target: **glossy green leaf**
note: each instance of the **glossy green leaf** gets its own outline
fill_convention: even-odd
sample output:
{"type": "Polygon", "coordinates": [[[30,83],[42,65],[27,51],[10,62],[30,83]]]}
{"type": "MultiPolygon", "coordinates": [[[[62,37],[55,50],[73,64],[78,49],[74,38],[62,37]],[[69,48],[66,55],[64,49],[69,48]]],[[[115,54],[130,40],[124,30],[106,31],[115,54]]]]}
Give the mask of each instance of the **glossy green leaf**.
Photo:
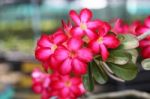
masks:
{"type": "Polygon", "coordinates": [[[110,55],[107,61],[107,62],[111,62],[119,65],[123,65],[128,63],[128,62],[131,58],[128,53],[127,53],[123,50],[112,50],[111,52],[110,50],[110,55]]]}
{"type": "Polygon", "coordinates": [[[138,56],[138,51],[135,49],[130,49],[125,51],[130,54],[132,58],[132,62],[135,63],[136,63],[138,56]]]}
{"type": "Polygon", "coordinates": [[[139,46],[139,42],[136,36],[135,36],[131,34],[119,34],[118,37],[121,42],[121,43],[119,47],[119,48],[126,49],[133,49],[138,47],[139,46]]]}
{"type": "Polygon", "coordinates": [[[94,80],[92,76],[91,67],[91,65],[93,64],[89,63],[87,75],[86,73],[83,77],[83,84],[86,90],[91,91],[95,90],[94,89],[94,80]]]}
{"type": "Polygon", "coordinates": [[[150,70],[150,58],[146,59],[144,59],[141,64],[142,64],[142,67],[146,70],[150,70]]]}
{"type": "Polygon", "coordinates": [[[100,84],[103,84],[107,82],[108,80],[108,76],[107,75],[101,66],[98,66],[93,60],[92,64],[92,68],[90,69],[92,69],[92,73],[94,78],[96,81],[97,82],[100,84]]]}
{"type": "Polygon", "coordinates": [[[135,78],[137,74],[138,70],[136,66],[136,65],[131,62],[128,63],[124,65],[119,65],[111,63],[107,63],[108,65],[115,74],[117,76],[124,80],[131,80],[135,78]]]}

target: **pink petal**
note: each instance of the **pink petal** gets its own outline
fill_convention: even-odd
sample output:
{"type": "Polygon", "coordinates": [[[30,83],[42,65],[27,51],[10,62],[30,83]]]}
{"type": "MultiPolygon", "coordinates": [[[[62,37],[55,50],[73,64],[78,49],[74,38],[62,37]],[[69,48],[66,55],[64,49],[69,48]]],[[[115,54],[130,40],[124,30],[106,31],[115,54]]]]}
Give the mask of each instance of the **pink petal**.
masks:
{"type": "Polygon", "coordinates": [[[98,20],[93,20],[95,21],[91,21],[87,23],[87,27],[90,29],[97,29],[101,24],[102,26],[102,21],[98,20]]]}
{"type": "Polygon", "coordinates": [[[141,48],[144,47],[150,46],[150,40],[144,40],[146,39],[140,41],[140,46],[141,48]]]}
{"type": "Polygon", "coordinates": [[[53,52],[49,49],[51,48],[44,48],[42,49],[43,48],[36,50],[35,54],[36,58],[43,61],[44,60],[48,59],[49,58],[52,53],[53,55],[53,52]]]}
{"type": "Polygon", "coordinates": [[[38,41],[38,45],[41,47],[48,47],[52,46],[52,42],[51,44],[50,39],[48,35],[42,35],[40,39],[38,41]]]}
{"type": "Polygon", "coordinates": [[[71,80],[72,84],[75,85],[79,85],[81,82],[81,78],[77,77],[73,77],[71,80]]]}
{"type": "Polygon", "coordinates": [[[75,51],[81,48],[83,43],[82,39],[78,38],[74,38],[76,37],[69,39],[67,43],[69,49],[75,51]]]}
{"type": "Polygon", "coordinates": [[[87,48],[83,48],[77,51],[77,57],[82,60],[86,62],[90,62],[91,61],[93,57],[92,58],[92,54],[91,50],[90,50],[87,48]]]}
{"type": "Polygon", "coordinates": [[[51,83],[51,85],[52,89],[57,90],[58,90],[64,87],[64,83],[60,81],[55,81],[51,83]]]}
{"type": "Polygon", "coordinates": [[[85,8],[86,9],[82,9],[80,13],[80,17],[82,22],[84,23],[89,21],[92,17],[92,13],[89,9],[85,8]]]}
{"type": "Polygon", "coordinates": [[[49,67],[52,69],[57,70],[59,66],[59,63],[57,59],[56,61],[55,55],[52,55],[49,60],[49,67]]]}
{"type": "Polygon", "coordinates": [[[69,74],[71,72],[72,68],[71,62],[72,64],[71,58],[70,60],[69,58],[65,60],[60,67],[60,73],[64,75],[69,74]]]}
{"type": "Polygon", "coordinates": [[[71,34],[76,37],[81,37],[85,34],[83,30],[79,27],[76,27],[71,30],[71,34]]]}
{"type": "Polygon", "coordinates": [[[77,96],[80,96],[81,94],[79,87],[74,85],[73,87],[72,85],[70,89],[71,91],[72,92],[77,96]]]}
{"type": "Polygon", "coordinates": [[[83,62],[78,59],[73,59],[73,63],[72,61],[73,65],[73,70],[74,74],[85,74],[87,71],[87,65],[83,62]]]}
{"type": "Polygon", "coordinates": [[[72,20],[79,26],[81,22],[80,21],[79,17],[75,11],[73,10],[71,10],[69,14],[72,20]]]}
{"type": "Polygon", "coordinates": [[[145,26],[138,26],[135,31],[140,35],[141,34],[149,30],[149,28],[145,26]]]}
{"type": "Polygon", "coordinates": [[[56,50],[54,56],[55,54],[56,60],[61,61],[62,61],[69,57],[69,53],[67,49],[61,48],[60,48],[56,50]]]}
{"type": "Polygon", "coordinates": [[[103,43],[109,48],[117,48],[119,46],[120,42],[114,35],[108,35],[104,37],[103,38],[103,43]]]}
{"type": "Polygon", "coordinates": [[[144,47],[141,51],[141,54],[143,58],[150,58],[150,46],[149,46],[145,48],[144,47]]]}
{"type": "Polygon", "coordinates": [[[100,36],[105,36],[108,32],[109,30],[110,32],[111,27],[107,22],[103,22],[102,26],[100,27],[99,27],[98,31],[100,36]]]}
{"type": "Polygon", "coordinates": [[[57,32],[53,34],[53,41],[55,44],[59,44],[64,42],[67,38],[67,36],[61,31],[63,30],[58,30],[57,32]]]}
{"type": "Polygon", "coordinates": [[[91,49],[94,53],[98,53],[100,51],[99,48],[100,50],[99,45],[97,42],[98,41],[93,40],[91,41],[90,42],[88,46],[90,47],[88,48],[92,48],[91,49]]]}
{"type": "Polygon", "coordinates": [[[150,16],[149,16],[145,19],[144,23],[146,26],[150,28],[150,16]]]}
{"type": "Polygon", "coordinates": [[[40,83],[36,83],[32,85],[32,89],[35,93],[40,94],[42,91],[42,87],[40,83]]]}
{"type": "Polygon", "coordinates": [[[93,40],[92,39],[96,38],[96,36],[97,36],[95,32],[89,29],[86,29],[85,31],[86,33],[89,38],[89,39],[93,40]]]}
{"type": "Polygon", "coordinates": [[[67,98],[71,92],[70,92],[69,88],[63,88],[61,91],[61,96],[67,98]]]}
{"type": "Polygon", "coordinates": [[[107,49],[104,44],[100,44],[100,51],[103,61],[106,61],[109,55],[109,51],[108,53],[107,49]]]}

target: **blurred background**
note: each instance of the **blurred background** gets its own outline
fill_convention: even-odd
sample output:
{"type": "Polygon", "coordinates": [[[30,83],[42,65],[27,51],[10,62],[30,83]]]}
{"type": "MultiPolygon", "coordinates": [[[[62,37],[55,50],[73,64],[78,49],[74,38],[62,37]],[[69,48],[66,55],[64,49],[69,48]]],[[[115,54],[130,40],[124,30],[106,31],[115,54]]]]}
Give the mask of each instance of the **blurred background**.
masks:
{"type": "MultiPolygon", "coordinates": [[[[106,21],[110,21],[116,18],[122,18],[128,23],[136,19],[143,20],[146,16],[150,15],[150,0],[0,0],[0,99],[40,99],[39,95],[34,94],[31,90],[31,84],[32,84],[30,75],[32,71],[35,67],[41,67],[40,63],[37,62],[34,57],[34,50],[37,38],[43,33],[53,33],[61,24],[61,19],[68,20],[68,13],[70,9],[74,9],[78,11],[85,7],[92,10],[95,18],[99,18],[106,21]]],[[[141,71],[137,76],[135,80],[125,83],[119,83],[115,81],[110,79],[108,83],[104,85],[100,85],[96,92],[104,92],[120,90],[129,89],[136,89],[149,92],[150,90],[150,85],[149,72],[145,71],[141,71]]]]}

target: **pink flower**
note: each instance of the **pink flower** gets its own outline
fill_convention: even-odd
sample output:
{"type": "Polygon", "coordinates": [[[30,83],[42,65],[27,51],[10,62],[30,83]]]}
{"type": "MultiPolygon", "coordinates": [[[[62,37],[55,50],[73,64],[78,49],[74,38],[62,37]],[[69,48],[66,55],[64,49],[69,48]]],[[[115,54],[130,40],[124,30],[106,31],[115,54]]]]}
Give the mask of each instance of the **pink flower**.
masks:
{"type": "Polygon", "coordinates": [[[54,91],[58,91],[58,97],[61,99],[75,99],[80,96],[84,94],[85,92],[85,90],[83,86],[82,81],[80,77],[70,77],[69,75],[63,76],[60,75],[58,78],[59,78],[59,80],[52,82],[51,87],[52,85],[52,90],[54,91]]]}
{"type": "Polygon", "coordinates": [[[91,39],[93,39],[96,35],[93,30],[97,29],[100,25],[101,23],[101,21],[100,20],[96,20],[90,21],[92,17],[92,12],[88,9],[86,8],[81,10],[79,15],[75,12],[77,11],[71,10],[69,14],[70,14],[71,19],[72,19],[76,26],[72,29],[72,35],[75,36],[81,37],[85,35],[85,34],[91,39]]]}
{"type": "MultiPolygon", "coordinates": [[[[141,49],[141,54],[143,58],[150,58],[149,53],[150,55],[150,36],[148,36],[148,37],[140,41],[140,47],[142,50],[141,49]]],[[[142,34],[148,31],[150,31],[150,16],[149,16],[144,20],[144,24],[139,26],[137,29],[137,32],[140,34],[142,34]]]]}
{"type": "Polygon", "coordinates": [[[48,74],[42,73],[39,69],[35,69],[32,73],[32,78],[33,82],[32,89],[35,93],[40,94],[41,94],[42,99],[48,99],[51,95],[52,94],[48,94],[53,92],[51,92],[51,88],[49,86],[51,82],[50,77],[50,75],[48,74]]]}
{"type": "Polygon", "coordinates": [[[119,19],[117,19],[115,23],[112,31],[117,34],[124,34],[129,32],[129,26],[126,24],[124,24],[123,20],[119,19]]]}
{"type": "Polygon", "coordinates": [[[113,49],[118,47],[120,43],[120,42],[116,37],[115,35],[109,34],[108,33],[109,29],[110,31],[110,26],[106,23],[104,23],[102,27],[101,25],[101,28],[99,28],[97,37],[93,40],[90,41],[89,46],[93,51],[95,53],[100,53],[102,57],[103,61],[106,61],[109,55],[109,52],[108,52],[107,48],[109,48],[113,49]]]}
{"type": "Polygon", "coordinates": [[[56,61],[57,59],[59,63],[61,63],[59,67],[56,69],[59,69],[60,73],[63,74],[68,74],[72,72],[74,72],[74,74],[84,74],[86,73],[86,69],[87,65],[86,63],[91,61],[92,59],[92,54],[90,50],[90,49],[82,47],[83,45],[83,41],[81,39],[73,37],[74,38],[70,38],[67,42],[66,47],[57,49],[55,53],[56,61]]]}
{"type": "Polygon", "coordinates": [[[55,61],[55,57],[54,59],[53,55],[55,51],[67,38],[65,34],[60,30],[57,31],[57,32],[52,35],[42,35],[40,39],[39,39],[37,43],[37,47],[35,51],[35,55],[37,59],[41,61],[44,65],[44,67],[47,67],[45,68],[47,71],[49,63],[52,65],[54,65],[53,62],[55,61]]]}
{"type": "Polygon", "coordinates": [[[62,20],[63,29],[66,35],[70,38],[71,37],[71,33],[72,25],[69,20],[68,23],[66,23],[62,20]]]}

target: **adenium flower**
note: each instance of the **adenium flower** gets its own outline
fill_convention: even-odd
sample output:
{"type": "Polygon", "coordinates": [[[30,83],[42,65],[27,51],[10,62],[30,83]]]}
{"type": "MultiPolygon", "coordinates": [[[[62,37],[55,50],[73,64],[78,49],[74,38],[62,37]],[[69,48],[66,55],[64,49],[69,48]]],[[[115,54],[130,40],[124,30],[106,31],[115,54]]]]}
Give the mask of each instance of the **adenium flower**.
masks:
{"type": "Polygon", "coordinates": [[[100,20],[96,20],[90,21],[92,17],[92,12],[88,9],[86,8],[81,10],[79,15],[75,12],[77,11],[71,10],[69,14],[71,18],[75,24],[75,27],[73,27],[72,32],[71,32],[73,36],[82,37],[86,34],[90,39],[93,39],[96,35],[93,30],[97,29],[100,25],[101,23],[101,21],[100,20]]]}
{"type": "Polygon", "coordinates": [[[115,22],[114,25],[113,29],[112,30],[114,33],[119,34],[125,34],[129,32],[129,25],[124,23],[123,20],[118,18],[115,22]]]}
{"type": "Polygon", "coordinates": [[[53,92],[51,92],[51,88],[49,86],[51,82],[50,79],[50,75],[45,73],[42,73],[39,69],[35,69],[32,73],[32,80],[33,82],[32,89],[35,93],[40,94],[41,94],[41,98],[44,99],[48,99],[49,98],[51,94],[49,94],[53,92]]]}
{"type": "Polygon", "coordinates": [[[58,91],[58,95],[57,93],[59,99],[75,99],[80,96],[84,94],[85,92],[85,90],[82,83],[81,77],[71,77],[70,75],[62,76],[61,75],[56,77],[58,77],[58,81],[57,79],[56,81],[52,82],[51,86],[53,91],[58,91]]]}
{"type": "Polygon", "coordinates": [[[75,74],[85,74],[87,70],[86,71],[87,63],[88,61],[89,63],[92,59],[92,51],[91,53],[90,49],[86,48],[83,47],[83,43],[82,39],[73,37],[74,38],[70,38],[67,42],[65,47],[59,48],[56,50],[55,55],[57,62],[61,63],[60,64],[57,69],[59,70],[61,74],[68,74],[72,72],[75,74]]]}
{"type": "Polygon", "coordinates": [[[37,47],[35,51],[35,55],[37,59],[41,61],[46,69],[48,68],[47,64],[54,65],[50,63],[56,60],[55,59],[53,56],[54,53],[57,48],[60,47],[60,46],[67,38],[65,34],[60,30],[57,31],[57,32],[51,35],[42,35],[40,39],[39,39],[37,43],[37,47]]]}
{"type": "MultiPolygon", "coordinates": [[[[143,58],[150,58],[149,53],[150,55],[150,36],[148,36],[148,37],[140,41],[141,54],[143,58]]],[[[150,31],[150,16],[149,16],[144,20],[144,24],[139,26],[137,29],[137,32],[140,34],[147,33],[145,32],[150,31]]]]}
{"type": "Polygon", "coordinates": [[[110,29],[109,23],[108,25],[105,21],[102,26],[99,28],[97,37],[94,39],[90,41],[89,46],[93,51],[93,52],[97,54],[97,52],[98,54],[99,52],[102,57],[103,61],[106,61],[109,55],[109,53],[107,49],[108,48],[109,48],[113,49],[118,47],[120,43],[120,42],[115,35],[109,34],[108,33],[108,32],[110,29]]]}

